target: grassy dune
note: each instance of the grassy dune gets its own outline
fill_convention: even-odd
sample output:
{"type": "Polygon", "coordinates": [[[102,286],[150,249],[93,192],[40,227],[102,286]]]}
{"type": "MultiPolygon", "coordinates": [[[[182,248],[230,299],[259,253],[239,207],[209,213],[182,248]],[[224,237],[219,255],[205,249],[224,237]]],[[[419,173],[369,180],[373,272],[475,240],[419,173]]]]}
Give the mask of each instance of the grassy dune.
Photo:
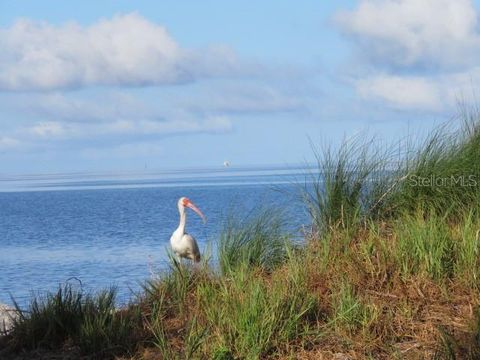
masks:
{"type": "Polygon", "coordinates": [[[443,128],[434,133],[424,144],[405,154],[397,167],[391,169],[392,157],[389,149],[376,148],[375,143],[348,142],[338,151],[325,150],[317,156],[322,175],[315,180],[314,185],[303,189],[303,200],[311,217],[312,231],[307,234],[305,246],[294,245],[284,227],[279,211],[273,209],[254,218],[228,221],[218,241],[219,266],[214,268],[205,263],[197,268],[181,266],[171,259],[171,268],[145,284],[142,295],[126,308],[115,311],[115,290],[110,290],[94,295],[84,294],[66,286],[44,298],[33,300],[28,310],[21,312],[11,332],[0,339],[0,358],[47,356],[54,358],[199,359],[480,359],[480,213],[480,129],[476,114],[468,116],[461,130],[453,131],[443,128]]]}

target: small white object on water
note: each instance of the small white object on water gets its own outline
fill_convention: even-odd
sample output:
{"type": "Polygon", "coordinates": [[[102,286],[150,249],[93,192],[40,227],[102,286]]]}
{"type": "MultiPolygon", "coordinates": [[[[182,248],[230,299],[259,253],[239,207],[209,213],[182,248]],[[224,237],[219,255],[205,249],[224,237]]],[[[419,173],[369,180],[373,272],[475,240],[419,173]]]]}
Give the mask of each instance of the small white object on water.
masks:
{"type": "Polygon", "coordinates": [[[230,162],[226,160],[225,162],[224,160],[223,166],[225,167],[229,167],[230,166],[230,162]]]}
{"type": "Polygon", "coordinates": [[[8,333],[13,325],[14,320],[18,315],[15,309],[4,304],[0,304],[0,336],[4,334],[8,333]]]}

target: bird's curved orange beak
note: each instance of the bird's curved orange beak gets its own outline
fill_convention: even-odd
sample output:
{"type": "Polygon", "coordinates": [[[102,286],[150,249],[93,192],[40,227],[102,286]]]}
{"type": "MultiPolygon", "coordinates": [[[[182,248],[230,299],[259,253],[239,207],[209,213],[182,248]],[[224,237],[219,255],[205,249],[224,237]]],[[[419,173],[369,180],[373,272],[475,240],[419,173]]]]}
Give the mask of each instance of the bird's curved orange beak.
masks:
{"type": "Polygon", "coordinates": [[[200,209],[195,206],[189,199],[187,202],[186,200],[185,206],[189,207],[191,209],[195,212],[201,217],[204,224],[205,224],[207,220],[205,216],[200,210],[200,209]]]}

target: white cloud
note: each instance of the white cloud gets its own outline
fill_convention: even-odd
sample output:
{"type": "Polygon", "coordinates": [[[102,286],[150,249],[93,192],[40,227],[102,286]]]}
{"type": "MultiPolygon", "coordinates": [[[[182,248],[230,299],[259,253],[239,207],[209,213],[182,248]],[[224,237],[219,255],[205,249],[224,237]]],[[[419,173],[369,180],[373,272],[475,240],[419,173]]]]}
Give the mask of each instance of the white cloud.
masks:
{"type": "Polygon", "coordinates": [[[10,149],[19,147],[21,144],[22,143],[18,140],[14,138],[10,137],[5,137],[7,136],[1,137],[0,135],[0,150],[8,150],[10,149]]]}
{"type": "Polygon", "coordinates": [[[375,64],[380,63],[400,67],[422,66],[431,70],[433,67],[448,68],[460,68],[464,66],[474,65],[480,61],[480,40],[478,14],[471,0],[362,0],[358,6],[353,11],[343,11],[337,14],[336,21],[344,32],[352,37],[358,44],[364,56],[368,56],[370,61],[375,64]]]}
{"type": "Polygon", "coordinates": [[[29,128],[29,133],[35,136],[52,138],[53,137],[59,137],[63,136],[68,132],[65,126],[60,123],[52,121],[46,122],[40,122],[29,128]]]}
{"type": "Polygon", "coordinates": [[[8,94],[0,103],[17,118],[17,122],[11,126],[2,123],[4,139],[0,137],[0,149],[16,151],[26,148],[36,149],[70,143],[75,147],[88,147],[95,143],[100,147],[117,145],[122,142],[131,143],[155,139],[159,140],[165,137],[197,133],[219,134],[232,131],[233,127],[232,120],[224,114],[213,111],[201,113],[192,111],[176,104],[167,98],[161,102],[145,100],[123,91],[107,91],[103,89],[100,93],[103,102],[99,102],[97,94],[81,92],[37,94],[8,94]],[[15,145],[10,139],[20,139],[15,145]]]}
{"type": "Polygon", "coordinates": [[[476,84],[480,83],[480,67],[476,67],[463,72],[442,74],[431,76],[419,76],[395,75],[383,73],[356,80],[355,85],[357,92],[362,98],[370,100],[380,100],[386,103],[390,107],[401,110],[414,110],[438,112],[451,109],[458,105],[459,102],[474,103],[479,101],[475,94],[477,90],[476,84]]]}
{"type": "Polygon", "coordinates": [[[367,99],[381,99],[387,102],[391,106],[399,109],[432,110],[438,110],[442,107],[439,90],[435,84],[424,78],[420,77],[403,77],[383,74],[359,80],[356,85],[359,95],[367,99]]]}
{"type": "Polygon", "coordinates": [[[227,117],[219,116],[213,116],[199,119],[189,118],[168,119],[164,120],[142,119],[128,119],[114,120],[107,122],[93,123],[76,123],[56,121],[51,121],[39,122],[25,128],[17,129],[16,132],[17,136],[22,136],[32,141],[70,140],[77,139],[89,140],[114,137],[124,135],[129,137],[144,136],[160,136],[181,134],[188,133],[223,133],[231,131],[232,127],[231,121],[227,117]]]}
{"type": "Polygon", "coordinates": [[[136,13],[101,20],[88,27],[83,27],[73,22],[58,26],[51,25],[45,22],[36,22],[26,19],[16,21],[11,27],[0,30],[0,90],[48,90],[64,88],[74,88],[92,85],[120,85],[131,86],[154,85],[188,82],[202,76],[213,76],[239,72],[245,69],[232,51],[222,47],[193,50],[181,48],[163,26],[151,22],[136,13]]]}
{"type": "Polygon", "coordinates": [[[231,121],[227,116],[221,115],[213,115],[215,116],[211,116],[207,117],[204,123],[207,127],[211,129],[210,132],[220,133],[224,133],[232,131],[233,127],[233,125],[231,121]]]}
{"type": "Polygon", "coordinates": [[[406,110],[440,112],[450,111],[457,105],[459,100],[478,101],[471,96],[475,89],[475,84],[480,81],[480,25],[478,13],[472,1],[467,0],[362,0],[354,9],[337,13],[335,19],[342,30],[349,35],[357,46],[360,56],[352,66],[356,66],[356,72],[353,83],[358,94],[364,99],[378,101],[394,109],[406,110]]]}

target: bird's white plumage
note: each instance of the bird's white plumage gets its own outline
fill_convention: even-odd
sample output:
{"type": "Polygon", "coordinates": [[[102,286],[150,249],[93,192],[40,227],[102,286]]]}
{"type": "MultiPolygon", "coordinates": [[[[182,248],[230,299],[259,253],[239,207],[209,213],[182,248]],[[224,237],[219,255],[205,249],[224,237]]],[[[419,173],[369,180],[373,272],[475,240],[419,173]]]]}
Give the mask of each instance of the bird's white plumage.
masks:
{"type": "Polygon", "coordinates": [[[196,261],[200,261],[200,254],[198,245],[194,237],[189,234],[176,234],[174,233],[170,240],[173,252],[179,257],[183,258],[187,258],[196,261]]]}
{"type": "Polygon", "coordinates": [[[188,198],[183,197],[179,199],[178,204],[177,204],[180,216],[179,226],[173,233],[170,239],[170,243],[173,251],[178,258],[187,258],[192,260],[196,262],[200,262],[200,253],[198,245],[194,237],[187,233],[185,228],[187,215],[186,214],[186,207],[189,207],[200,215],[204,220],[205,218],[201,212],[188,198]]]}

